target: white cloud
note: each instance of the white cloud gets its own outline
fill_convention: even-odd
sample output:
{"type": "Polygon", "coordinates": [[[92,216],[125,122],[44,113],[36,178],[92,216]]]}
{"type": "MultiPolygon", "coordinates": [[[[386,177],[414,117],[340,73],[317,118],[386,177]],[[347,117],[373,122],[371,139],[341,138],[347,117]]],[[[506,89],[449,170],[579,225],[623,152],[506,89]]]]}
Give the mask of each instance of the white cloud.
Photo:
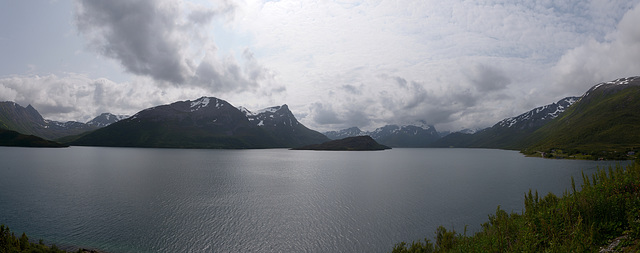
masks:
{"type": "Polygon", "coordinates": [[[271,77],[268,70],[257,62],[249,49],[245,49],[243,59],[236,59],[232,52],[219,53],[210,32],[213,28],[212,20],[228,18],[234,15],[235,5],[228,1],[216,1],[212,7],[179,0],[110,1],[80,1],[76,2],[76,25],[81,34],[88,40],[88,45],[99,54],[118,61],[127,71],[136,75],[150,77],[160,85],[198,86],[215,93],[241,92],[247,90],[254,91],[271,77]]]}
{"type": "Polygon", "coordinates": [[[179,100],[193,99],[198,97],[205,92],[198,89],[180,89],[172,87],[160,88],[147,78],[140,78],[128,83],[116,83],[104,78],[94,79],[78,74],[70,73],[64,76],[49,75],[45,76],[13,76],[0,79],[0,99],[13,101],[24,106],[30,104],[40,112],[45,118],[62,121],[74,120],[84,122],[104,112],[110,112],[116,114],[132,114],[140,110],[150,107],[179,100]]]}
{"type": "Polygon", "coordinates": [[[550,75],[551,69],[564,53],[591,40],[600,41],[613,30],[623,14],[639,1],[573,1],[567,2],[535,1],[355,1],[343,4],[332,1],[307,2],[301,1],[268,1],[250,0],[238,6],[235,28],[251,34],[255,39],[254,50],[287,88],[287,100],[292,108],[307,108],[307,116],[300,121],[316,129],[327,130],[355,125],[366,128],[405,121],[422,119],[443,129],[486,127],[506,117],[516,115],[537,106],[554,102],[562,96],[581,94],[549,93],[555,80],[550,75]],[[349,121],[350,108],[363,108],[360,114],[367,120],[349,121]],[[404,85],[399,85],[398,80],[403,80],[404,85]]]}
{"type": "Polygon", "coordinates": [[[569,51],[563,55],[554,68],[555,80],[555,86],[558,92],[584,92],[591,86],[599,82],[612,80],[620,77],[624,77],[640,75],[640,31],[638,25],[640,22],[640,4],[627,12],[619,23],[616,30],[610,33],[605,41],[600,42],[593,39],[584,44],[569,51]]]}
{"type": "MultiPolygon", "coordinates": [[[[314,129],[329,130],[353,126],[369,129],[388,124],[424,120],[442,130],[487,127],[502,119],[570,95],[578,95],[597,82],[630,75],[638,75],[640,52],[638,0],[575,0],[558,2],[545,0],[426,1],[265,1],[261,0],[229,1],[146,0],[133,2],[120,0],[99,2],[77,0],[74,24],[89,48],[100,57],[89,65],[102,61],[106,63],[91,68],[101,69],[115,62],[130,74],[125,81],[74,74],[11,76],[0,79],[0,99],[32,104],[51,118],[63,120],[85,120],[102,112],[131,113],[150,106],[203,96],[215,96],[253,110],[286,103],[302,123],[314,129]]],[[[46,62],[32,62],[40,69],[50,69],[46,62]]]]}

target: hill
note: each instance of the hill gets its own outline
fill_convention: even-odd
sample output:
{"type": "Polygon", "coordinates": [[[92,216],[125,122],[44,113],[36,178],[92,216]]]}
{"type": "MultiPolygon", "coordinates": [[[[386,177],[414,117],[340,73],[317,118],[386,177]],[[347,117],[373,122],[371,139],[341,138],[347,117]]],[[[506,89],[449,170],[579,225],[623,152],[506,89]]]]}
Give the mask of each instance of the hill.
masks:
{"type": "Polygon", "coordinates": [[[617,159],[626,158],[628,152],[640,150],[640,77],[629,77],[595,85],[584,94],[578,102],[558,118],[542,127],[526,138],[523,143],[527,145],[523,150],[524,153],[531,154],[542,152],[556,156],[585,156],[585,158],[596,158],[600,157],[617,159]]]}
{"type": "Polygon", "coordinates": [[[180,101],[143,110],[133,116],[87,134],[69,143],[70,145],[93,146],[186,148],[268,148],[289,147],[319,143],[328,139],[319,133],[305,127],[297,121],[286,105],[268,112],[247,115],[248,110],[242,111],[223,100],[213,97],[203,97],[193,101],[180,101]]]}
{"type": "Polygon", "coordinates": [[[422,121],[413,124],[403,125],[387,125],[378,128],[371,132],[363,131],[356,127],[353,127],[337,131],[330,131],[323,133],[331,139],[339,139],[347,137],[362,136],[369,135],[376,141],[381,144],[393,147],[411,147],[415,148],[426,147],[430,147],[436,140],[440,139],[440,135],[432,125],[427,125],[422,121]]]}
{"type": "Polygon", "coordinates": [[[98,127],[75,121],[60,122],[51,120],[44,119],[36,109],[29,105],[25,108],[14,102],[0,102],[0,128],[16,131],[23,134],[30,135],[34,135],[45,139],[52,140],[70,135],[74,135],[97,129],[98,127]]]}
{"type": "Polygon", "coordinates": [[[316,150],[339,151],[369,151],[391,149],[390,147],[377,143],[372,137],[368,136],[357,136],[353,137],[349,137],[342,139],[329,141],[321,144],[317,144],[305,146],[297,148],[293,148],[293,150],[316,150]]]}
{"type": "Polygon", "coordinates": [[[274,137],[286,147],[297,147],[305,145],[321,143],[329,140],[326,136],[318,132],[308,128],[299,122],[297,120],[286,104],[285,105],[266,108],[254,113],[251,112],[245,108],[238,108],[245,113],[248,120],[255,125],[261,128],[274,137]]]}
{"type": "Polygon", "coordinates": [[[0,129],[0,146],[5,146],[28,147],[68,147],[68,146],[55,142],[43,139],[39,137],[31,135],[27,135],[21,134],[15,131],[9,130],[0,129]]]}
{"type": "Polygon", "coordinates": [[[529,135],[556,118],[578,101],[580,97],[568,97],[560,100],[558,102],[536,108],[514,117],[507,118],[497,123],[491,127],[479,131],[473,134],[468,134],[459,132],[450,134],[434,142],[433,147],[449,147],[480,148],[519,149],[526,147],[526,145],[523,141],[527,139],[529,135]]]}

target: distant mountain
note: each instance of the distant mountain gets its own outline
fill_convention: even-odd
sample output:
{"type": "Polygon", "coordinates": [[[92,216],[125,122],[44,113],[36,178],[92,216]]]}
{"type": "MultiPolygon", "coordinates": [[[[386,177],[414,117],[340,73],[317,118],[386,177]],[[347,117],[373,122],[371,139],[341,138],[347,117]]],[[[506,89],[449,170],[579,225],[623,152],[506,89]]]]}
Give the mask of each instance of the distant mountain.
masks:
{"type": "Polygon", "coordinates": [[[308,129],[307,127],[297,121],[297,120],[286,104],[281,106],[276,106],[263,109],[255,113],[253,113],[243,107],[237,108],[244,113],[250,122],[263,129],[273,136],[287,147],[296,147],[313,144],[321,143],[329,140],[326,136],[316,131],[308,129]]]}
{"type": "MultiPolygon", "coordinates": [[[[527,145],[525,152],[534,152],[539,151],[548,152],[552,150],[561,149],[569,153],[611,152],[625,155],[627,150],[640,150],[640,77],[628,77],[598,84],[589,89],[579,100],[557,119],[542,127],[529,136],[525,141],[527,145]]],[[[597,157],[603,154],[592,154],[597,157]]]]}
{"type": "Polygon", "coordinates": [[[27,135],[21,134],[15,131],[10,130],[0,129],[0,146],[6,146],[29,147],[68,147],[68,146],[52,141],[46,140],[36,136],[31,135],[27,135]]]}
{"type": "Polygon", "coordinates": [[[350,128],[349,128],[337,131],[329,131],[324,133],[324,135],[333,140],[342,139],[348,137],[363,136],[368,134],[357,127],[352,127],[350,128]]]}
{"type": "Polygon", "coordinates": [[[497,123],[491,127],[476,132],[470,131],[463,131],[450,134],[432,144],[436,147],[462,147],[485,148],[518,149],[525,147],[524,141],[530,134],[559,116],[579,99],[579,97],[566,97],[555,103],[539,107],[514,117],[507,118],[497,123]]]}
{"type": "Polygon", "coordinates": [[[137,113],[133,116],[122,120],[83,136],[69,144],[74,145],[105,146],[148,147],[191,148],[260,148],[291,147],[321,142],[328,139],[319,133],[305,127],[297,121],[286,105],[254,114],[245,109],[241,110],[223,100],[213,97],[203,97],[193,101],[181,101],[146,109],[137,113]]]}
{"type": "Polygon", "coordinates": [[[338,131],[325,132],[325,135],[331,139],[345,138],[348,137],[368,135],[381,144],[393,147],[428,147],[436,140],[440,139],[440,135],[436,130],[434,126],[424,124],[424,122],[419,122],[414,125],[387,125],[376,129],[370,132],[363,131],[356,127],[354,127],[338,131]]]}
{"type": "Polygon", "coordinates": [[[370,132],[370,136],[378,142],[385,145],[393,147],[429,147],[432,143],[440,138],[440,137],[434,126],[428,125],[424,126],[408,125],[387,125],[370,132]]]}
{"type": "Polygon", "coordinates": [[[332,140],[321,144],[317,144],[309,145],[298,148],[294,148],[294,150],[315,150],[338,151],[371,151],[380,150],[391,149],[390,147],[377,143],[372,137],[368,136],[356,136],[354,137],[349,137],[337,140],[332,140]]]}
{"type": "Polygon", "coordinates": [[[116,115],[109,113],[103,113],[91,120],[86,123],[87,125],[96,127],[98,128],[105,127],[121,120],[130,117],[127,115],[116,115]]]}
{"type": "Polygon", "coordinates": [[[70,135],[76,135],[88,131],[97,129],[97,127],[74,121],[62,122],[44,119],[35,108],[29,105],[25,108],[14,102],[0,102],[0,128],[16,131],[22,134],[39,136],[40,137],[51,140],[70,135]]]}

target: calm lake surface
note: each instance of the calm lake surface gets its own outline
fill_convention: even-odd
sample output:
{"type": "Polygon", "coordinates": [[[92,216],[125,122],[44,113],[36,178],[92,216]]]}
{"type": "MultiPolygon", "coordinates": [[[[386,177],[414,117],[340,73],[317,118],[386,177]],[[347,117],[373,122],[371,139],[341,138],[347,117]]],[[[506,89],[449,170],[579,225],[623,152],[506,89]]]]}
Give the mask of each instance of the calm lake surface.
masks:
{"type": "Polygon", "coordinates": [[[25,231],[30,238],[60,245],[69,245],[115,252],[389,252],[395,243],[432,238],[439,224],[462,232],[467,224],[470,232],[478,230],[499,205],[506,211],[522,212],[525,193],[530,189],[538,190],[542,196],[551,191],[559,196],[570,187],[572,175],[580,185],[582,171],[588,174],[595,172],[597,167],[608,167],[612,162],[553,160],[525,157],[514,151],[475,149],[396,149],[372,152],[293,151],[282,149],[256,150],[196,150],[76,147],[62,149],[41,149],[0,147],[0,223],[7,225],[18,235],[25,231]]]}

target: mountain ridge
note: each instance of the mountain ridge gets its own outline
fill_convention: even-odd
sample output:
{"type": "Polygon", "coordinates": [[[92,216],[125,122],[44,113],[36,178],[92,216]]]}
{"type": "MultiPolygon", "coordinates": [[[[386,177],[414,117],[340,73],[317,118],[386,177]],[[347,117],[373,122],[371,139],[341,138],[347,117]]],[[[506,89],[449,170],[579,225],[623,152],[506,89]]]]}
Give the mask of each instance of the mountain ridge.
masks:
{"type": "Polygon", "coordinates": [[[88,125],[84,123],[74,121],[60,122],[57,121],[44,119],[36,109],[30,104],[26,107],[23,107],[16,103],[11,101],[0,102],[0,128],[15,131],[27,135],[34,135],[49,140],[54,140],[65,136],[77,134],[97,129],[97,127],[88,125]]]}
{"type": "Polygon", "coordinates": [[[434,126],[425,124],[422,120],[421,125],[413,125],[409,124],[403,125],[392,124],[383,126],[371,131],[363,131],[357,127],[353,127],[337,131],[330,131],[323,133],[331,139],[340,139],[348,137],[363,136],[370,136],[380,144],[392,147],[428,147],[435,141],[441,137],[434,126]]]}
{"type": "Polygon", "coordinates": [[[241,110],[224,100],[213,97],[202,97],[195,100],[178,101],[145,109],[126,119],[117,122],[88,134],[70,142],[71,145],[95,146],[157,147],[176,148],[276,148],[293,147],[317,143],[328,140],[324,135],[309,129],[297,121],[286,105],[280,106],[254,114],[245,108],[241,110]]]}
{"type": "Polygon", "coordinates": [[[579,101],[560,117],[539,129],[526,139],[527,146],[522,151],[526,154],[533,154],[539,152],[551,154],[555,153],[554,157],[575,156],[584,156],[590,159],[602,158],[619,159],[625,159],[627,152],[640,150],[640,77],[633,77],[621,78],[611,81],[597,84],[587,91],[579,101]]]}

